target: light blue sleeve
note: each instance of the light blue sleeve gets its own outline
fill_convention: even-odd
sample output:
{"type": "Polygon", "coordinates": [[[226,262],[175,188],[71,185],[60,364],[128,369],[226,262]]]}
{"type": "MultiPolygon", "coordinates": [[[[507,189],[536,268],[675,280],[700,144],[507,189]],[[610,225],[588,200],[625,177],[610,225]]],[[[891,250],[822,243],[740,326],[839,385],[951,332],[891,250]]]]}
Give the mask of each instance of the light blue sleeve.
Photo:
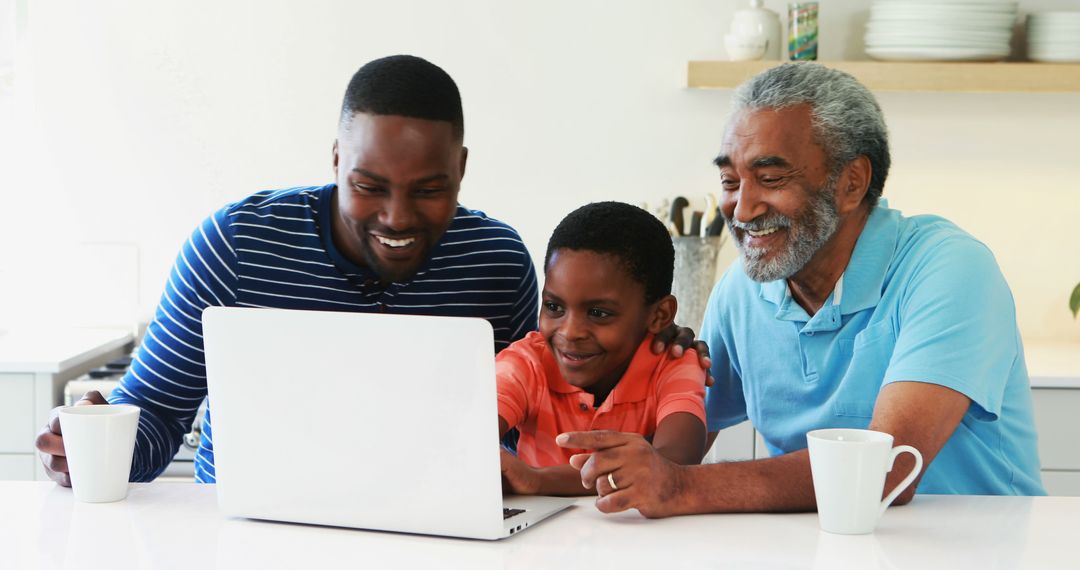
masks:
{"type": "Polygon", "coordinates": [[[725,299],[724,285],[727,272],[713,288],[708,301],[699,338],[707,343],[712,361],[711,374],[716,383],[706,391],[706,411],[708,432],[714,432],[741,423],[747,419],[746,403],[741,379],[733,365],[732,350],[733,337],[729,328],[731,323],[730,311],[724,311],[724,304],[734,302],[730,299],[725,299]]]}
{"type": "Polygon", "coordinates": [[[933,248],[908,278],[896,318],[897,342],[882,385],[898,381],[917,381],[941,385],[965,394],[977,407],[971,411],[980,420],[995,421],[1001,411],[1003,396],[1010,372],[1020,352],[1014,300],[993,256],[987,247],[972,238],[964,236],[947,239],[933,248]]]}

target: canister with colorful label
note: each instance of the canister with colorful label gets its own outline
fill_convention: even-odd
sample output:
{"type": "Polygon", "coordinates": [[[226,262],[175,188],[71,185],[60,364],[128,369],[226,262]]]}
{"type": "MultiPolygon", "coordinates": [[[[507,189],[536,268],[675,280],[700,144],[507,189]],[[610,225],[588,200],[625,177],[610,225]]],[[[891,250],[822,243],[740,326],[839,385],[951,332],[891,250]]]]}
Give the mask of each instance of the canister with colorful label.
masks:
{"type": "Polygon", "coordinates": [[[788,4],[788,51],[789,59],[793,61],[805,60],[810,61],[817,60],[818,34],[818,2],[800,2],[788,4]]]}

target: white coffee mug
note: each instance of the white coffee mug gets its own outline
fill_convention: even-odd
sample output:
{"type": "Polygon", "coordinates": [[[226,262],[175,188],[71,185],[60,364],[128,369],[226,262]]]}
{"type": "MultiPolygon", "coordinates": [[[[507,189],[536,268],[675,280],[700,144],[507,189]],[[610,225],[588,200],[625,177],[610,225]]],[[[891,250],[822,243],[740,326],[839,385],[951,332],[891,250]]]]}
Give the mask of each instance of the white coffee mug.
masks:
{"type": "Polygon", "coordinates": [[[140,410],[137,406],[119,404],[115,405],[95,405],[69,406],[60,409],[59,416],[71,483],[75,498],[81,502],[96,503],[122,500],[127,496],[129,477],[140,410]]]}
{"type": "Polygon", "coordinates": [[[913,447],[905,445],[893,447],[893,435],[870,430],[854,429],[822,429],[806,433],[820,526],[824,531],[840,534],[865,534],[873,532],[875,525],[892,501],[912,483],[920,472],[923,464],[921,453],[913,447]],[[886,474],[891,470],[897,456],[905,451],[915,456],[915,465],[911,472],[882,500],[886,474]]]}

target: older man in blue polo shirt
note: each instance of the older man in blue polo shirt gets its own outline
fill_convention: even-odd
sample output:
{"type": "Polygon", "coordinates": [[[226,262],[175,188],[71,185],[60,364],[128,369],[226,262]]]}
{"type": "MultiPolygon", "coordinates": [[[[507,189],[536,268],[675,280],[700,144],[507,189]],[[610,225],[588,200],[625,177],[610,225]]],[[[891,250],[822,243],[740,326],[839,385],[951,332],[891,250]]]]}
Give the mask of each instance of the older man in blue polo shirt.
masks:
{"type": "MultiPolygon", "coordinates": [[[[949,221],[935,216],[906,217],[880,200],[890,163],[885,123],[873,95],[849,75],[815,64],[786,64],[760,74],[736,90],[734,111],[717,158],[723,191],[722,210],[743,262],[726,273],[712,292],[701,336],[710,345],[715,383],[708,393],[708,424],[711,433],[749,419],[765,440],[772,458],[753,461],[689,467],[674,466],[655,455],[638,437],[616,433],[566,434],[565,446],[594,450],[575,459],[586,485],[597,485],[603,512],[637,508],[648,517],[700,512],[808,510],[816,507],[805,438],[809,430],[832,427],[869,428],[894,434],[896,443],[918,447],[926,461],[918,493],[1045,494],[1040,478],[1029,383],[1011,293],[989,249],[949,221]],[[607,484],[606,473],[616,474],[617,490],[607,484]]],[[[913,460],[903,455],[885,486],[890,489],[913,467],[913,460]]],[[[914,484],[897,501],[909,502],[917,489],[914,484]]]]}

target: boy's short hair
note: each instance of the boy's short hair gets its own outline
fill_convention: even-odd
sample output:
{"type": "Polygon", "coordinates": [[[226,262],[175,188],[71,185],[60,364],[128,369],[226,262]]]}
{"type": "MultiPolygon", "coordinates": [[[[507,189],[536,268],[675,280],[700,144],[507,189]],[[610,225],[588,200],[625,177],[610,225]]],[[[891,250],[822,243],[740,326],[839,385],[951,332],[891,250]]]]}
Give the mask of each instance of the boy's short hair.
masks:
{"type": "Polygon", "coordinates": [[[573,211],[560,222],[553,232],[547,247],[544,263],[545,272],[548,267],[553,253],[559,249],[591,251],[615,257],[633,279],[644,286],[645,292],[645,303],[650,304],[671,293],[674,261],[674,250],[670,234],[662,222],[647,211],[629,204],[611,201],[589,203],[573,211]]]}
{"type": "Polygon", "coordinates": [[[456,140],[462,140],[464,132],[462,104],[459,91],[455,82],[443,69],[424,59],[409,55],[395,55],[374,60],[364,65],[354,74],[347,88],[342,106],[341,123],[347,128],[356,112],[377,115],[393,115],[428,120],[446,121],[451,123],[456,140]]]}

